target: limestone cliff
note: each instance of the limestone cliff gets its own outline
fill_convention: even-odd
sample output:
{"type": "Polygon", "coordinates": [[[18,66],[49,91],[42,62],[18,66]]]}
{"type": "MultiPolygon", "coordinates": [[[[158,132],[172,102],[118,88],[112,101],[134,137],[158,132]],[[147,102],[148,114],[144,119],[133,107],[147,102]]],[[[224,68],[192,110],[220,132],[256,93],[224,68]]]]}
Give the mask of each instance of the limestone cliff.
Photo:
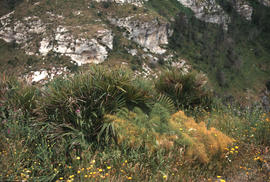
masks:
{"type": "Polygon", "coordinates": [[[131,16],[130,17],[120,18],[109,18],[111,23],[116,25],[122,28],[125,28],[127,32],[125,34],[129,39],[134,41],[140,45],[141,46],[146,48],[150,50],[150,52],[157,54],[162,54],[166,52],[166,49],[162,48],[161,45],[169,44],[168,43],[168,39],[171,34],[172,34],[172,30],[170,30],[170,26],[169,23],[164,22],[162,23],[157,20],[159,19],[156,19],[148,21],[143,22],[138,20],[131,16]]]}
{"type": "Polygon", "coordinates": [[[222,25],[225,30],[229,29],[228,28],[228,24],[229,24],[231,20],[230,18],[225,12],[219,4],[217,4],[215,0],[178,0],[180,3],[189,8],[194,12],[195,17],[201,20],[206,22],[218,24],[222,25]]]}
{"type": "Polygon", "coordinates": [[[112,31],[107,28],[106,25],[92,25],[87,24],[83,26],[65,26],[59,25],[56,27],[48,27],[54,21],[56,16],[59,19],[64,19],[64,17],[58,17],[48,11],[47,14],[51,17],[46,20],[50,23],[43,23],[39,17],[35,16],[24,17],[20,20],[18,20],[13,16],[14,12],[12,12],[0,18],[1,27],[0,28],[0,38],[7,42],[11,42],[13,41],[20,45],[28,55],[39,55],[46,56],[50,51],[68,56],[74,61],[78,63],[79,65],[89,63],[101,63],[107,58],[109,50],[113,49],[113,36],[112,31]],[[73,33],[75,30],[80,32],[75,35],[73,33]],[[92,31],[93,27],[95,31],[92,31]]]}

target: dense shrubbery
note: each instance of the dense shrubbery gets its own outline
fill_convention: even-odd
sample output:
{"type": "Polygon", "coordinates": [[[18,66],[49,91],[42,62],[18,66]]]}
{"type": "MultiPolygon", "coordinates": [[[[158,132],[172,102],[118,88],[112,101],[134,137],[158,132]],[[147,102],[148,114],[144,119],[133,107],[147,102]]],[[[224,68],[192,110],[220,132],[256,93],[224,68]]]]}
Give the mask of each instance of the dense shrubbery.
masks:
{"type": "Polygon", "coordinates": [[[180,71],[176,69],[172,69],[174,70],[167,71],[162,73],[158,79],[155,84],[155,87],[157,90],[159,92],[166,95],[172,99],[175,103],[176,108],[179,109],[183,107],[185,108],[204,107],[202,108],[210,107],[212,100],[211,102],[212,97],[210,91],[206,88],[207,86],[207,82],[206,78],[203,74],[199,74],[195,72],[184,74],[180,71]]]}
{"type": "Polygon", "coordinates": [[[134,78],[131,71],[120,69],[107,70],[102,67],[93,67],[89,72],[64,79],[57,79],[42,87],[28,85],[15,79],[2,77],[0,84],[1,97],[0,101],[0,140],[1,164],[0,180],[24,180],[52,181],[64,179],[85,181],[84,179],[100,180],[106,178],[113,180],[122,180],[133,179],[137,181],[168,179],[167,173],[179,174],[169,179],[178,181],[184,177],[188,180],[193,180],[197,178],[193,171],[185,170],[192,166],[198,166],[198,175],[211,176],[221,172],[226,166],[231,165],[224,157],[232,159],[231,151],[226,152],[226,148],[233,144],[234,138],[239,143],[243,142],[267,145],[270,138],[269,133],[270,123],[268,118],[259,110],[250,110],[239,115],[236,108],[228,108],[222,105],[212,105],[213,99],[209,91],[205,88],[205,78],[201,75],[194,72],[184,75],[176,70],[163,73],[155,82],[147,81],[140,77],[134,78]],[[197,122],[191,117],[187,117],[180,109],[186,109],[190,114],[198,110],[202,112],[197,122]],[[212,106],[213,110],[206,111],[206,107],[212,106]],[[219,168],[208,168],[209,165],[219,166],[219,168]],[[201,170],[205,171],[202,175],[201,170]]]}

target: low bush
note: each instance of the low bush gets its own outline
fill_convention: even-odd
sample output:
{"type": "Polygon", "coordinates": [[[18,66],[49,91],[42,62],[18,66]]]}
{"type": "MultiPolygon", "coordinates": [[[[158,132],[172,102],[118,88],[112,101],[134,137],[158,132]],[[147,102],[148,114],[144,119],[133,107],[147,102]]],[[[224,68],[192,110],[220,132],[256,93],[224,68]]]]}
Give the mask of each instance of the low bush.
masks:
{"type": "Polygon", "coordinates": [[[205,76],[201,74],[195,72],[191,72],[184,75],[180,70],[172,69],[173,70],[163,72],[159,77],[155,83],[155,87],[157,91],[171,98],[175,102],[175,106],[177,109],[186,108],[194,108],[199,106],[204,108],[208,107],[210,108],[212,101],[212,96],[210,92],[207,88],[207,80],[205,76]]]}
{"type": "Polygon", "coordinates": [[[36,113],[37,113],[41,122],[46,124],[47,128],[50,128],[53,139],[62,136],[68,137],[69,141],[74,144],[79,145],[79,140],[80,138],[87,143],[95,143],[97,135],[103,126],[103,118],[105,114],[113,114],[119,109],[123,107],[131,108],[136,106],[147,109],[147,102],[151,97],[148,91],[141,88],[139,82],[135,82],[135,81],[127,70],[106,70],[106,68],[94,67],[88,73],[76,75],[75,77],[67,79],[59,79],[54,81],[48,85],[40,102],[36,113]]]}

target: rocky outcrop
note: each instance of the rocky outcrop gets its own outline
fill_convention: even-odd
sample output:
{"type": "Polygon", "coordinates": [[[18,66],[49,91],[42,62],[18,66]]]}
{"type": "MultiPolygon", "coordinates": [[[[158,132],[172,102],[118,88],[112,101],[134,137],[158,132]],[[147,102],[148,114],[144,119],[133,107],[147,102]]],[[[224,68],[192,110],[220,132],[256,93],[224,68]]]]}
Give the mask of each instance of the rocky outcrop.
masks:
{"type": "Polygon", "coordinates": [[[133,5],[141,7],[142,6],[144,1],[149,1],[147,0],[94,0],[97,2],[114,2],[119,4],[130,3],[128,4],[133,4],[133,5]]]}
{"type": "Polygon", "coordinates": [[[270,0],[259,0],[259,2],[265,6],[270,7],[270,0]]]}
{"type": "Polygon", "coordinates": [[[125,28],[127,32],[125,34],[129,39],[134,41],[143,47],[147,48],[151,52],[157,54],[162,54],[166,52],[166,49],[162,48],[161,45],[169,44],[168,43],[168,37],[172,35],[172,30],[169,29],[170,25],[167,23],[162,23],[157,20],[158,19],[143,22],[133,18],[134,17],[127,17],[125,18],[109,18],[112,24],[116,25],[122,28],[125,28]]]}
{"type": "Polygon", "coordinates": [[[248,3],[246,0],[231,0],[232,3],[234,8],[238,14],[245,18],[246,20],[250,21],[252,18],[253,9],[248,3]]]}
{"type": "MultiPolygon", "coordinates": [[[[41,21],[37,16],[26,17],[21,20],[16,20],[14,17],[14,11],[0,18],[0,38],[7,42],[11,42],[13,41],[20,45],[24,49],[26,53],[31,55],[35,54],[39,54],[45,56],[51,51],[58,53],[62,55],[68,56],[79,65],[89,63],[101,63],[107,58],[109,50],[113,49],[113,35],[111,30],[107,29],[105,25],[94,26],[90,25],[84,25],[92,28],[86,29],[88,30],[83,30],[82,26],[71,27],[65,26],[60,25],[55,28],[52,27],[48,28],[49,24],[51,24],[55,19],[60,17],[51,13],[47,13],[51,16],[47,21],[52,21],[46,24],[41,21]],[[73,29],[80,32],[75,35],[73,34],[74,30],[73,29]],[[39,41],[41,42],[37,44],[32,43],[39,41]],[[95,31],[93,33],[92,26],[95,31]]],[[[63,19],[65,17],[61,17],[63,19]]]]}
{"type": "Polygon", "coordinates": [[[108,52],[107,48],[113,49],[113,36],[111,31],[106,29],[101,30],[97,31],[96,38],[89,39],[83,38],[76,38],[72,35],[67,27],[62,26],[58,26],[55,33],[55,37],[47,37],[43,38],[40,44],[39,52],[44,56],[46,56],[50,50],[51,51],[65,55],[71,57],[72,60],[76,62],[80,65],[88,63],[93,63],[97,64],[102,62],[108,57],[108,52]]]}
{"type": "Polygon", "coordinates": [[[32,35],[35,34],[41,34],[45,32],[46,31],[46,27],[41,21],[38,17],[34,16],[30,17],[26,17],[21,20],[14,20],[14,12],[12,12],[0,18],[1,27],[0,30],[0,38],[6,41],[6,42],[10,42],[14,41],[18,44],[21,44],[26,42],[32,39],[32,35]]]}
{"type": "Polygon", "coordinates": [[[49,70],[43,69],[36,71],[32,71],[22,77],[29,83],[33,83],[32,84],[36,83],[40,83],[44,84],[56,77],[62,75],[60,76],[66,77],[64,76],[70,73],[70,72],[66,67],[62,67],[58,68],[53,67],[49,70]]]}
{"type": "Polygon", "coordinates": [[[206,22],[218,24],[222,25],[225,30],[229,29],[228,28],[228,23],[230,23],[230,18],[225,12],[219,4],[217,4],[215,0],[178,0],[180,3],[186,7],[190,8],[194,13],[195,17],[201,20],[206,22]]]}

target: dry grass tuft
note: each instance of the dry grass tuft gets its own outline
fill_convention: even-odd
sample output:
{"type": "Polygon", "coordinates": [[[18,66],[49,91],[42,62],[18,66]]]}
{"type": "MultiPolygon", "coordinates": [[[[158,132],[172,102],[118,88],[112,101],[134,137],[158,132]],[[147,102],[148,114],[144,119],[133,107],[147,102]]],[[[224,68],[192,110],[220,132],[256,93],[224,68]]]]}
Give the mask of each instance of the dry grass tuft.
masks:
{"type": "Polygon", "coordinates": [[[197,159],[203,163],[208,163],[211,158],[220,154],[224,153],[225,148],[229,145],[233,143],[233,139],[227,136],[218,130],[212,127],[208,129],[204,122],[196,123],[194,119],[185,115],[183,111],[179,111],[172,116],[169,122],[169,126],[172,128],[178,128],[182,133],[182,140],[186,142],[187,148],[186,153],[186,157],[190,159],[197,159]]]}

